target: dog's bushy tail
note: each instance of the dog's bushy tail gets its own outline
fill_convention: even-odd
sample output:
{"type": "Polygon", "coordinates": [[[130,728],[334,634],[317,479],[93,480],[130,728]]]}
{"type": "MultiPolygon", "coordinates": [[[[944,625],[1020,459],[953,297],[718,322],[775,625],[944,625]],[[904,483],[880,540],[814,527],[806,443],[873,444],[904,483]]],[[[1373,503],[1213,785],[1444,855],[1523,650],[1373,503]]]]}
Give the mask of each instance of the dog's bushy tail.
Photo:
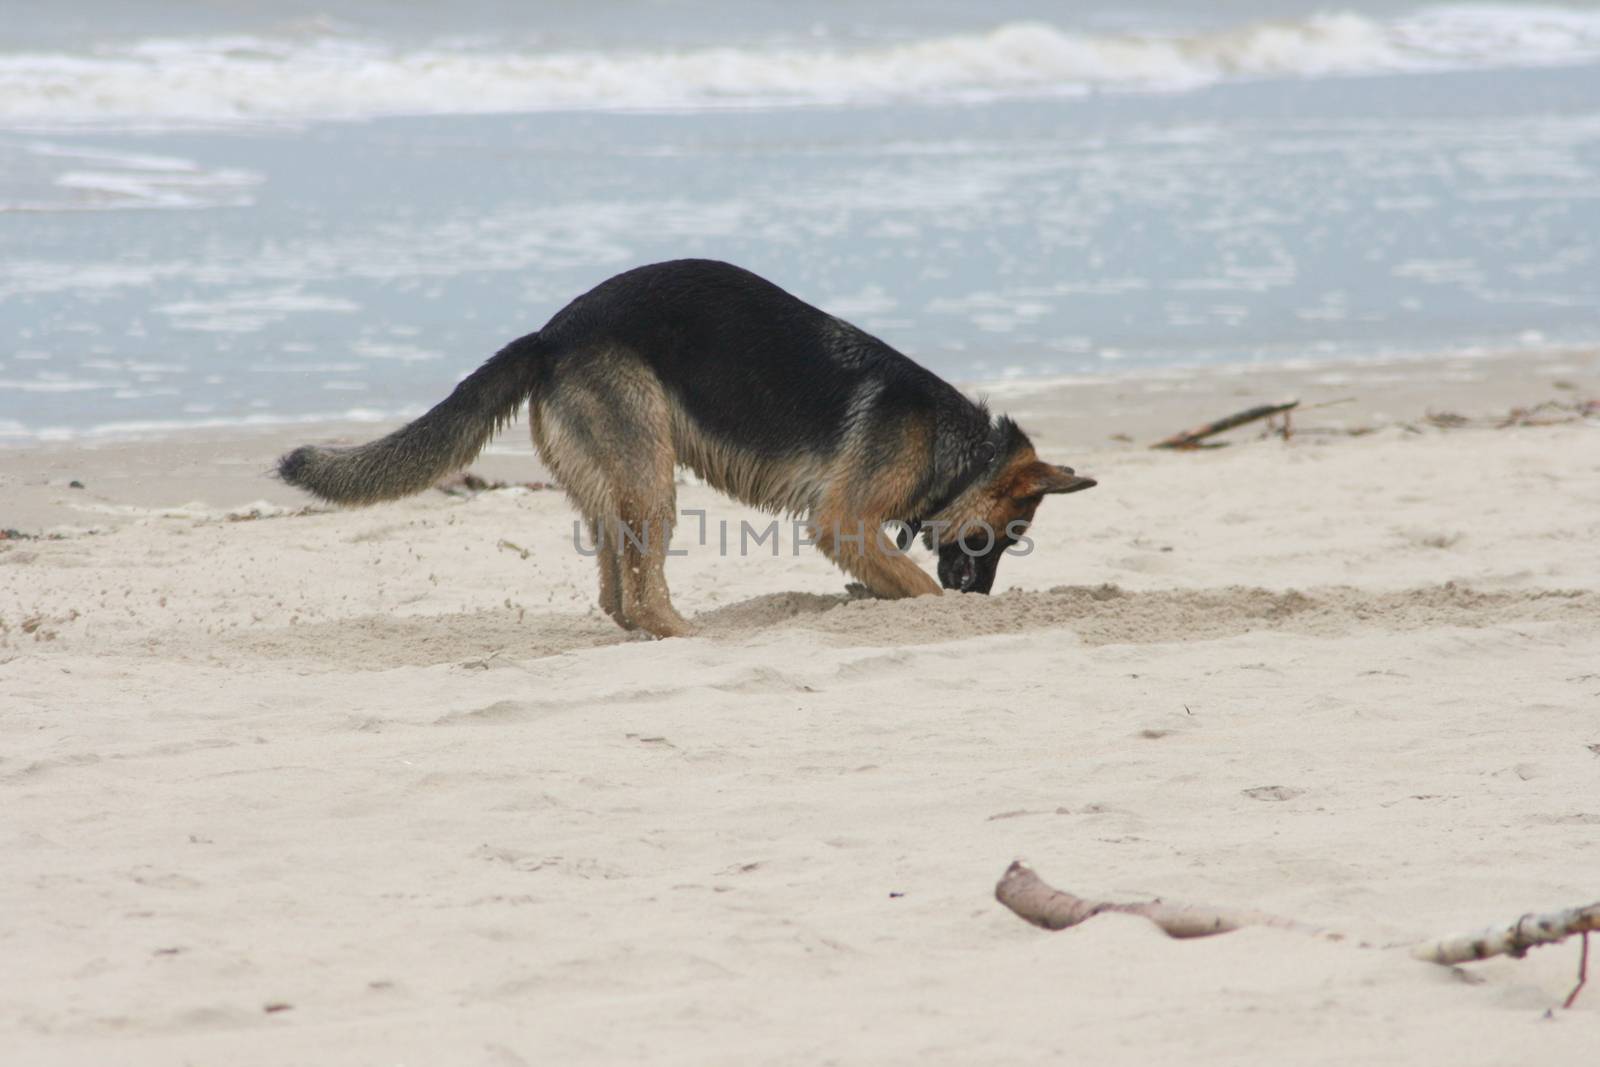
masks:
{"type": "Polygon", "coordinates": [[[331,503],[365,505],[395,499],[422,491],[474,460],[498,429],[513,419],[529,394],[539,348],[537,332],[509,344],[456,386],[451,394],[425,414],[383,438],[354,447],[338,448],[303,446],[280,458],[277,469],[281,479],[331,503]]]}

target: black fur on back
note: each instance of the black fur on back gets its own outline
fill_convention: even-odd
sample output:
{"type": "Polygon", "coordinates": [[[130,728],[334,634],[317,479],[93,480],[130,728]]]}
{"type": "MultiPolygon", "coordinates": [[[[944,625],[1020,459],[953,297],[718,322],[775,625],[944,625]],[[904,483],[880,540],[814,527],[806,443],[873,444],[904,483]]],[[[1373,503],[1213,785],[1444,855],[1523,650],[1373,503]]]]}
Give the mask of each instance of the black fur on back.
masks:
{"type": "MultiPolygon", "coordinates": [[[[872,417],[887,426],[917,420],[933,427],[935,450],[920,498],[936,499],[948,483],[966,472],[996,428],[987,409],[878,338],[805,302],[748,270],[720,261],[689,259],[646,265],[612,277],[556,313],[541,333],[548,354],[534,371],[535,390],[554,386],[564,361],[614,347],[630,351],[644,361],[702,431],[734,447],[764,456],[791,456],[800,451],[834,453],[849,428],[846,415],[852,398],[865,387],[873,387],[872,417]]],[[[1010,420],[1002,420],[1004,456],[1028,441],[1010,420]]],[[[901,458],[885,441],[885,455],[876,458],[888,464],[901,458]]]]}

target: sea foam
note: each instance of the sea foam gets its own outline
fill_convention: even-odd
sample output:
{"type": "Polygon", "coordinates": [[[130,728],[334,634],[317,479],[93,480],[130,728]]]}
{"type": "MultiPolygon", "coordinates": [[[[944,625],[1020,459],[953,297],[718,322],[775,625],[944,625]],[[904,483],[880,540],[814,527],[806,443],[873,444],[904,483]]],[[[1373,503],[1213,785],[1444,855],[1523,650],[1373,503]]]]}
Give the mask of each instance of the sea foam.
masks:
{"type": "Polygon", "coordinates": [[[668,51],[555,51],[472,49],[455,44],[416,49],[333,36],[281,40],[249,36],[147,39],[80,53],[0,53],[0,123],[18,126],[86,123],[303,121],[405,114],[500,113],[563,109],[711,109],[1067,95],[1094,91],[1183,91],[1236,79],[1301,78],[1581,63],[1600,58],[1600,12],[1553,7],[1433,6],[1390,21],[1345,12],[1189,34],[1084,34],[1040,22],[1009,22],[981,32],[861,47],[705,47],[668,51]]]}

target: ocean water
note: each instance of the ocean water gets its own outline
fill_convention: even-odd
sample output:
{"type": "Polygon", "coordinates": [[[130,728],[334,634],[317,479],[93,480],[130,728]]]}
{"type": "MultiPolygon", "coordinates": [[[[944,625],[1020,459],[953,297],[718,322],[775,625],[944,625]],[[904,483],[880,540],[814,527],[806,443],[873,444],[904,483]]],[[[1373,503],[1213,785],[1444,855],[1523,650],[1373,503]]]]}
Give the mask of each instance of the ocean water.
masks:
{"type": "Polygon", "coordinates": [[[1113,373],[1170,365],[1343,359],[1600,343],[1600,5],[1211,2],[780,3],[301,0],[252,6],[189,0],[70,0],[50,6],[0,0],[0,443],[171,432],[196,425],[389,418],[422,410],[504,341],[535,328],[571,297],[632,264],[682,256],[721,257],[752,268],[958,380],[1113,373]]]}

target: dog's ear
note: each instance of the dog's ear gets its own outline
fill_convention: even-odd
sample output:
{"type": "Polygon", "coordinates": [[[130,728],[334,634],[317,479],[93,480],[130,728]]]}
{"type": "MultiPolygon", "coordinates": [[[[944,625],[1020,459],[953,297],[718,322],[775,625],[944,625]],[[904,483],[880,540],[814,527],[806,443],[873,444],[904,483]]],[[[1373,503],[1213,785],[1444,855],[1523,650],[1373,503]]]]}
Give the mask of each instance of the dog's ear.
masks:
{"type": "Polygon", "coordinates": [[[1016,484],[1017,490],[1015,495],[1023,498],[1048,494],[1076,492],[1094,487],[1098,483],[1094,478],[1078,475],[1072,468],[1050,464],[1042,461],[1036,461],[1027,465],[1021,472],[1016,484]]]}

